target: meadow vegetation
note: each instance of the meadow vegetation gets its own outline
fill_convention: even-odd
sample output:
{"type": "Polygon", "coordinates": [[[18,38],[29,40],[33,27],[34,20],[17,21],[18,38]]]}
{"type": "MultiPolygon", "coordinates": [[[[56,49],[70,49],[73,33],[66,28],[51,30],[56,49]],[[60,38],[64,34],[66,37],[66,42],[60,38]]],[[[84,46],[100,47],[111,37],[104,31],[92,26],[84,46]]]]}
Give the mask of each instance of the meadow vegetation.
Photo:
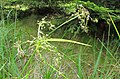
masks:
{"type": "Polygon", "coordinates": [[[119,59],[120,53],[120,28],[119,26],[120,18],[118,6],[115,6],[115,8],[107,8],[98,2],[93,3],[89,1],[85,2],[85,0],[82,1],[78,0],[63,0],[58,1],[54,0],[25,0],[27,1],[19,0],[13,0],[9,1],[5,0],[6,1],[1,1],[1,7],[0,11],[1,15],[0,22],[0,79],[119,79],[120,77],[120,57],[119,59]],[[97,6],[99,5],[104,7],[97,6]],[[98,3],[100,4],[94,4],[98,3]]]}

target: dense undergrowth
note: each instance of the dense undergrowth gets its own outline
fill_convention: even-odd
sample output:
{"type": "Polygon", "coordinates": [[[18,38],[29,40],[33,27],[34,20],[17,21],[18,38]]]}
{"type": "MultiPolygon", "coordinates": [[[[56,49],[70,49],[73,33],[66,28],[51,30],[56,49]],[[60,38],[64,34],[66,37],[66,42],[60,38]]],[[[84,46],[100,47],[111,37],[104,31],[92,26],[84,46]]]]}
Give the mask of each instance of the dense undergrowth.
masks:
{"type": "Polygon", "coordinates": [[[107,31],[107,39],[104,38],[104,32],[101,36],[101,38],[94,38],[90,36],[88,31],[86,28],[79,31],[80,27],[77,27],[78,21],[82,22],[80,26],[83,26],[88,27],[89,23],[85,22],[91,17],[88,18],[89,14],[89,12],[85,7],[81,6],[80,9],[71,16],[66,15],[54,14],[54,13],[48,16],[42,15],[40,16],[32,14],[31,16],[26,17],[22,19],[17,18],[17,15],[19,11],[15,10],[15,11],[12,15],[15,17],[11,20],[9,12],[7,15],[8,15],[7,20],[4,15],[4,11],[5,10],[1,9],[2,15],[1,13],[0,28],[0,79],[119,79],[120,75],[120,50],[119,31],[114,23],[115,20],[113,19],[112,15],[109,16],[111,23],[114,27],[117,34],[115,35],[119,38],[113,40],[113,39],[109,37],[110,33],[110,30],[107,31]],[[78,18],[77,20],[75,19],[78,18]]]}
{"type": "MultiPolygon", "coordinates": [[[[40,34],[42,33],[43,36],[38,36],[38,34],[34,37],[32,39],[28,37],[26,37],[26,29],[24,32],[24,26],[21,30],[18,26],[16,29],[16,22],[14,22],[7,24],[6,22],[2,21],[1,20],[1,25],[5,25],[1,27],[0,34],[1,38],[0,43],[1,41],[0,48],[0,56],[1,60],[0,73],[0,78],[3,79],[34,79],[32,78],[39,79],[41,78],[46,79],[57,79],[55,78],[64,79],[97,79],[103,78],[106,79],[111,79],[115,78],[115,79],[119,78],[119,68],[120,70],[119,63],[119,50],[120,52],[119,45],[119,41],[115,40],[114,42],[109,42],[109,39],[106,44],[101,40],[97,40],[92,38],[85,35],[83,36],[70,38],[73,37],[68,33],[70,32],[63,34],[63,33],[62,29],[54,34],[54,37],[65,38],[73,40],[75,40],[83,42],[92,46],[93,47],[81,46],[83,45],[72,44],[73,42],[66,40],[68,41],[57,39],[47,39],[51,37],[46,36],[45,37],[41,31],[40,34]],[[51,41],[60,41],[58,42],[49,42],[51,41]],[[72,42],[70,43],[65,43],[66,42],[72,42]],[[63,43],[59,43],[59,42],[63,42],[63,43]]],[[[33,32],[33,29],[30,30],[33,32]]],[[[30,28],[29,26],[27,29],[30,28]]]]}
{"type": "MultiPolygon", "coordinates": [[[[68,16],[67,20],[70,19],[70,21],[71,22],[66,22],[72,24],[72,26],[67,27],[73,32],[77,34],[78,34],[82,31],[83,32],[85,32],[91,35],[95,36],[101,38],[104,33],[105,37],[109,37],[107,35],[107,33],[110,26],[111,33],[110,31],[110,35],[112,38],[117,37],[116,35],[116,31],[114,29],[113,23],[111,22],[110,15],[115,24],[117,29],[118,29],[118,32],[120,32],[119,30],[120,30],[119,24],[120,22],[120,10],[117,8],[112,9],[108,7],[104,7],[99,5],[99,6],[92,2],[88,1],[87,2],[83,1],[78,1],[80,0],[75,1],[71,0],[71,1],[52,1],[51,0],[47,2],[46,0],[42,0],[38,1],[39,0],[32,1],[34,0],[29,1],[15,0],[16,1],[12,0],[14,1],[6,1],[1,4],[1,15],[2,13],[2,9],[4,12],[4,16],[8,16],[4,18],[7,19],[11,20],[14,16],[17,11],[17,16],[20,20],[21,19],[25,17],[30,16],[33,14],[38,16],[38,20],[40,18],[39,15],[47,16],[54,15],[64,15],[65,17],[68,16]],[[73,17],[71,17],[72,15],[73,17]],[[73,24],[71,23],[75,23],[73,24]],[[72,21],[71,19],[72,18],[72,21]],[[74,21],[75,20],[77,21],[74,21]]],[[[110,2],[108,0],[108,6],[110,2]]],[[[114,1],[112,2],[116,2],[118,1],[114,1]]],[[[116,6],[110,5],[114,7],[116,6]]]]}

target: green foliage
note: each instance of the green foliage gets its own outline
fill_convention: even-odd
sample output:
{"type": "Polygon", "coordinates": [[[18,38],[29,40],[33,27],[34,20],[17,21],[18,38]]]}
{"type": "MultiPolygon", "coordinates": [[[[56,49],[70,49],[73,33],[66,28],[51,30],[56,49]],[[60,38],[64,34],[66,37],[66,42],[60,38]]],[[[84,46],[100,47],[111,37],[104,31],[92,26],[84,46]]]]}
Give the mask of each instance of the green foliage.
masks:
{"type": "Polygon", "coordinates": [[[108,13],[110,13],[112,18],[113,18],[114,21],[119,20],[120,20],[120,15],[116,15],[115,13],[120,13],[120,11],[118,10],[111,10],[111,9],[100,6],[97,5],[92,2],[89,1],[85,2],[81,1],[80,3],[84,5],[82,6],[84,6],[91,10],[100,16],[100,18],[107,20],[109,19],[108,13]]]}
{"type": "Polygon", "coordinates": [[[27,0],[28,1],[20,0],[15,0],[14,2],[14,0],[10,2],[6,2],[9,3],[14,4],[12,5],[13,6],[9,5],[3,7],[6,8],[12,9],[12,8],[20,10],[26,10],[30,8],[37,7],[41,8],[42,7],[50,7],[50,5],[54,7],[55,6],[62,8],[63,8],[67,15],[68,14],[75,13],[77,8],[77,6],[81,5],[81,4],[86,8],[92,11],[98,15],[101,16],[96,18],[101,18],[107,20],[109,19],[108,13],[110,13],[112,18],[114,19],[112,20],[120,20],[120,16],[118,15],[116,15],[116,13],[120,13],[120,11],[118,10],[112,10],[108,8],[102,7],[104,6],[99,6],[92,2],[88,1],[87,2],[81,1],[76,1],[78,2],[74,1],[67,1],[65,0],[65,4],[64,1],[60,0],[60,1],[43,0],[29,0],[31,1],[27,0]]]}
{"type": "MultiPolygon", "coordinates": [[[[76,79],[80,78],[91,79],[119,79],[120,64],[119,63],[119,51],[120,49],[119,40],[116,41],[112,43],[110,43],[108,38],[107,47],[105,43],[104,45],[104,39],[103,41],[94,39],[87,36],[80,36],[79,39],[71,38],[72,40],[69,39],[69,40],[61,38],[53,38],[50,37],[51,33],[53,33],[54,37],[56,37],[54,31],[57,31],[60,27],[70,25],[70,26],[74,26],[77,24],[76,21],[80,22],[78,26],[74,27],[70,27],[70,30],[71,29],[77,33],[79,33],[80,29],[81,29],[86,32],[88,32],[89,27],[87,25],[87,21],[91,20],[90,14],[91,15],[90,10],[94,11],[95,12],[103,19],[108,19],[107,13],[108,13],[112,14],[110,18],[119,37],[119,33],[118,30],[115,25],[113,20],[119,19],[115,14],[116,10],[111,10],[108,8],[100,7],[88,1],[89,2],[71,0],[72,2],[69,0],[60,0],[60,3],[55,0],[42,0],[9,0],[11,3],[7,2],[8,0],[4,0],[2,5],[2,2],[0,11],[1,15],[0,24],[0,79],[34,79],[32,78],[39,79],[41,78],[46,79],[76,79]],[[27,38],[26,37],[26,31],[27,31],[32,27],[30,27],[33,22],[33,26],[30,34],[28,34],[29,36],[33,35],[34,30],[33,28],[35,25],[33,21],[33,18],[27,18],[31,20],[27,21],[26,20],[25,18],[22,23],[22,24],[29,27],[26,29],[24,26],[21,30],[17,25],[17,15],[19,12],[19,10],[25,11],[32,7],[47,7],[45,6],[49,7],[56,6],[62,8],[66,14],[73,14],[70,18],[61,24],[57,27],[48,20],[46,20],[46,17],[41,20],[37,21],[38,26],[38,30],[37,37],[33,37],[33,39],[27,38]],[[76,40],[81,41],[81,42],[73,41],[73,39],[76,40]],[[11,18],[16,21],[10,21],[11,18]],[[46,34],[44,31],[48,31],[46,36],[46,34]],[[112,18],[116,18],[117,19],[112,19],[112,18]],[[86,42],[84,43],[80,43],[82,42],[86,42]],[[61,3],[58,5],[56,4],[61,3]],[[77,1],[77,6],[76,4],[77,1]],[[56,5],[51,5],[54,4],[56,5]]],[[[68,36],[64,34],[63,30],[61,34],[64,35],[68,36]]],[[[21,23],[20,26],[22,26],[21,23]]]]}
{"type": "MultiPolygon", "coordinates": [[[[72,41],[73,40],[68,40],[60,38],[53,38],[46,36],[43,31],[44,29],[53,28],[50,30],[55,30],[55,29],[49,20],[47,20],[44,18],[38,22],[38,27],[39,25],[38,32],[38,37],[35,37],[31,40],[24,37],[26,34],[23,30],[27,28],[23,27],[21,31],[20,30],[18,26],[15,18],[15,22],[9,23],[9,21],[2,19],[0,22],[1,27],[0,28],[0,79],[33,79],[33,78],[37,79],[41,78],[46,79],[77,79],[81,78],[90,79],[102,79],[100,78],[107,79],[118,79],[119,75],[118,71],[120,71],[119,65],[119,57],[118,55],[118,60],[115,56],[119,51],[120,46],[116,45],[118,44],[117,40],[114,44],[108,42],[108,47],[101,41],[96,40],[87,36],[83,36],[79,37],[78,41],[82,41],[81,42],[72,41]],[[82,42],[84,42],[87,44],[81,43],[82,42]],[[59,42],[64,42],[62,43],[57,43],[59,42]]],[[[72,19],[70,19],[59,26],[60,27],[65,24],[70,22],[79,17],[80,18],[85,19],[88,11],[83,12],[84,18],[81,16],[81,8],[79,13],[75,15],[74,15],[72,19]]],[[[33,18],[28,18],[30,19],[29,21],[23,20],[23,25],[29,23],[30,26],[31,21],[33,24],[33,18]]],[[[82,7],[84,11],[86,9],[82,7]]],[[[29,30],[30,27],[26,29],[28,30],[29,30]]],[[[33,34],[33,29],[31,31],[33,34]]],[[[73,38],[76,40],[78,39],[73,38]]],[[[62,34],[64,34],[63,31],[62,34]]]]}
{"type": "Polygon", "coordinates": [[[65,13],[68,14],[75,13],[76,11],[76,3],[72,2],[68,2],[70,3],[59,3],[58,6],[62,8],[64,8],[65,13]]]}
{"type": "MultiPolygon", "coordinates": [[[[64,7],[65,8],[65,12],[69,14],[72,12],[74,12],[72,13],[76,12],[77,6],[78,4],[78,6],[82,4],[84,7],[90,10],[100,16],[101,17],[97,17],[97,18],[101,18],[107,20],[109,19],[108,13],[110,13],[114,21],[115,20],[120,20],[120,15],[116,15],[116,13],[120,13],[120,11],[118,10],[112,10],[108,8],[102,7],[104,6],[99,6],[92,2],[88,1],[87,2],[81,1],[77,1],[77,3],[75,2],[63,3],[59,4],[60,7],[64,7]]],[[[91,14],[92,14],[92,13],[91,12],[91,14]]],[[[93,14],[93,16],[94,16],[94,15],[93,14]]],[[[91,15],[91,17],[92,17],[92,16],[91,15]]]]}

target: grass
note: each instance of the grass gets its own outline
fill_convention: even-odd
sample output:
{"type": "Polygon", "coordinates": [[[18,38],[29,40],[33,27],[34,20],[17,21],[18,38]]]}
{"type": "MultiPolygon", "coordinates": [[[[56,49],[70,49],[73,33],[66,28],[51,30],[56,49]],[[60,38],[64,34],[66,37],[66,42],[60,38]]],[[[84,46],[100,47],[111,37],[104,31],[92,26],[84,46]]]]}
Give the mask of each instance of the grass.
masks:
{"type": "MultiPolygon", "coordinates": [[[[103,42],[104,40],[97,39],[93,39],[92,37],[85,36],[81,36],[77,38],[69,38],[69,40],[59,39],[49,39],[44,38],[44,36],[40,38],[37,37],[37,33],[36,36],[33,32],[38,33],[34,30],[32,25],[28,23],[34,24],[33,21],[33,16],[32,19],[32,23],[28,18],[28,22],[27,21],[25,25],[25,22],[27,19],[20,22],[16,20],[14,21],[16,22],[11,22],[7,23],[4,19],[0,21],[0,68],[0,79],[118,79],[120,75],[120,67],[119,60],[120,62],[119,55],[118,55],[120,51],[119,41],[116,40],[114,44],[112,42],[108,42],[107,45],[103,42]],[[69,41],[71,40],[75,40],[79,41],[88,45],[88,44],[92,46],[92,47],[80,45],[82,44],[75,41],[69,41]],[[30,37],[33,33],[34,38],[30,37]],[[17,27],[20,26],[25,26],[25,28],[23,27],[17,27]],[[31,27],[27,27],[27,25],[29,26],[31,25],[31,27]],[[79,44],[74,44],[77,43],[79,44]]],[[[68,36],[63,34],[65,36],[60,37],[58,38],[64,38],[68,36]]],[[[58,35],[56,36],[60,36],[58,32],[58,35]]],[[[64,33],[61,31],[63,33],[60,33],[60,34],[64,33]]]]}

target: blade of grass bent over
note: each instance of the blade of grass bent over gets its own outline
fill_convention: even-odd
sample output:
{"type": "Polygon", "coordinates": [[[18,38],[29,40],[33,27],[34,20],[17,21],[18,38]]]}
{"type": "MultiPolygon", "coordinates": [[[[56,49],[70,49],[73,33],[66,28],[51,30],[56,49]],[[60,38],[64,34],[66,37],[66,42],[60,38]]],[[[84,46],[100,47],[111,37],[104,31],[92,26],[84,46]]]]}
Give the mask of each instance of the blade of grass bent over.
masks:
{"type": "Polygon", "coordinates": [[[73,43],[86,46],[91,47],[92,47],[92,46],[88,44],[82,43],[76,41],[64,39],[52,38],[48,39],[45,40],[47,41],[51,41],[56,42],[54,41],[59,42],[66,42],[73,43]]]}

